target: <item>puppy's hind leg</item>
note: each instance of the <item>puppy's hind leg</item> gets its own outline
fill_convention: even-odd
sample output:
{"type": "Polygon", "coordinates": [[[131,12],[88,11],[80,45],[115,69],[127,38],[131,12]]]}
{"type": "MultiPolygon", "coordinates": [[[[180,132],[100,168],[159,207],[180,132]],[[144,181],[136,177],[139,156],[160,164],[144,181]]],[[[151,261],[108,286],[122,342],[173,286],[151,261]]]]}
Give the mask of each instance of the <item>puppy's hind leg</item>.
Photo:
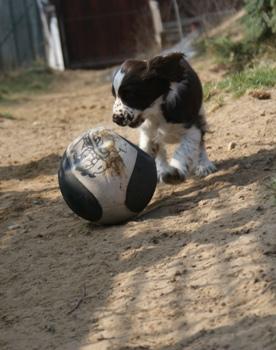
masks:
{"type": "Polygon", "coordinates": [[[200,145],[200,151],[198,164],[195,169],[195,175],[201,177],[202,177],[206,176],[215,171],[216,171],[216,167],[209,159],[206,151],[205,144],[204,140],[202,138],[200,145]]]}
{"type": "Polygon", "coordinates": [[[215,171],[216,171],[216,167],[215,166],[209,159],[206,150],[205,146],[204,135],[208,128],[207,125],[206,118],[206,114],[204,108],[202,104],[200,111],[201,125],[201,129],[202,133],[200,145],[200,150],[198,162],[194,170],[195,175],[201,177],[202,177],[206,176],[215,171]]]}

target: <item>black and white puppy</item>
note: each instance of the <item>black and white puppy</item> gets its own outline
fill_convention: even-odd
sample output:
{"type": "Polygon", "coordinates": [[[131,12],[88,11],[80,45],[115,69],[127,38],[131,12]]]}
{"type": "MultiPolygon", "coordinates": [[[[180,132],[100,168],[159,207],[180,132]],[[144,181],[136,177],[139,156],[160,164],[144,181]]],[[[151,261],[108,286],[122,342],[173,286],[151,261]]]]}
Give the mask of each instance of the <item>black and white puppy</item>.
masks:
{"type": "Polygon", "coordinates": [[[203,95],[201,83],[196,73],[185,59],[183,53],[175,53],[165,56],[158,56],[148,61],[134,60],[126,60],[113,77],[112,92],[115,98],[113,109],[113,121],[119,125],[135,128],[140,126],[140,147],[146,152],[155,157],[159,181],[166,183],[176,183],[182,181],[192,172],[199,176],[205,176],[214,171],[215,167],[207,155],[204,142],[204,137],[207,127],[203,105],[203,95]],[[168,164],[165,146],[166,142],[178,145],[171,160],[168,164]]]}

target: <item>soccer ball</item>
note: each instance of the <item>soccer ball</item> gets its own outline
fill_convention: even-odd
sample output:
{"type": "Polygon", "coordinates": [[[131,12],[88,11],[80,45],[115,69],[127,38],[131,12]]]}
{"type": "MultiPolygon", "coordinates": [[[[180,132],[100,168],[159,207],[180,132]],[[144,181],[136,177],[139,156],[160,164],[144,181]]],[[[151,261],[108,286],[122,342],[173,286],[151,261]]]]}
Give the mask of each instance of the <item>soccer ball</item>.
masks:
{"type": "Polygon", "coordinates": [[[154,159],[135,145],[111,130],[101,127],[93,129],[90,129],[81,135],[68,146],[61,160],[58,176],[60,189],[64,199],[70,208],[77,214],[85,219],[102,224],[112,224],[121,223],[135,216],[145,208],[153,196],[157,182],[157,173],[154,159]]]}

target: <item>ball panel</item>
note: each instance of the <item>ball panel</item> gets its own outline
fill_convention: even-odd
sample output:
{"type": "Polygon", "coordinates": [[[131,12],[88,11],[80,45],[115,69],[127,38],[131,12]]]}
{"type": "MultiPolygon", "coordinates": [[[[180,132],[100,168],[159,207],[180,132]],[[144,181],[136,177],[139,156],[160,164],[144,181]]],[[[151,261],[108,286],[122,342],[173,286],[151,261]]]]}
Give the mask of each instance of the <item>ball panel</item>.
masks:
{"type": "Polygon", "coordinates": [[[127,187],[125,205],[132,211],[138,213],[142,211],[146,206],[149,202],[154,194],[157,183],[157,172],[156,167],[155,160],[146,153],[136,146],[132,145],[137,149],[137,156],[135,165],[130,179],[127,187]]]}
{"type": "Polygon", "coordinates": [[[98,201],[94,195],[85,188],[74,175],[71,170],[70,163],[67,156],[65,152],[62,158],[61,163],[58,174],[59,185],[64,199],[69,207],[78,215],[88,220],[93,221],[99,221],[102,217],[102,209],[98,201]]]}
{"type": "Polygon", "coordinates": [[[116,205],[111,207],[103,207],[103,214],[102,218],[98,221],[98,223],[106,225],[117,224],[121,224],[134,217],[138,214],[134,212],[133,212],[126,207],[125,204],[120,205],[116,205]]]}
{"type": "Polygon", "coordinates": [[[68,146],[66,153],[68,159],[70,163],[70,169],[75,178],[96,197],[102,207],[103,215],[100,221],[101,223],[120,222],[134,215],[125,205],[127,187],[135,165],[138,151],[137,147],[110,130],[99,127],[100,128],[90,129],[68,146]]]}

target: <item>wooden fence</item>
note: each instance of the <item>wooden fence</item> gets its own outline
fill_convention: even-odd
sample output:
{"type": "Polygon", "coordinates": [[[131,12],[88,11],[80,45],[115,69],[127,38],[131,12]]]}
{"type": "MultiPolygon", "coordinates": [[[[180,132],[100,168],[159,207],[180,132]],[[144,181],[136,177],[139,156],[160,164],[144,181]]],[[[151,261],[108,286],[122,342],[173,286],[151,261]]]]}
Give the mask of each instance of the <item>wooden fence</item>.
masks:
{"type": "Polygon", "coordinates": [[[42,29],[38,10],[36,0],[0,0],[0,71],[10,70],[15,68],[29,65],[39,58],[45,58],[42,29]]]}
{"type": "Polygon", "coordinates": [[[60,26],[61,40],[62,42],[65,64],[67,68],[95,68],[102,67],[122,62],[126,58],[131,57],[137,53],[139,43],[145,50],[154,40],[154,32],[152,24],[152,16],[149,5],[148,0],[59,0],[54,0],[53,2],[56,6],[56,11],[60,26]]]}

